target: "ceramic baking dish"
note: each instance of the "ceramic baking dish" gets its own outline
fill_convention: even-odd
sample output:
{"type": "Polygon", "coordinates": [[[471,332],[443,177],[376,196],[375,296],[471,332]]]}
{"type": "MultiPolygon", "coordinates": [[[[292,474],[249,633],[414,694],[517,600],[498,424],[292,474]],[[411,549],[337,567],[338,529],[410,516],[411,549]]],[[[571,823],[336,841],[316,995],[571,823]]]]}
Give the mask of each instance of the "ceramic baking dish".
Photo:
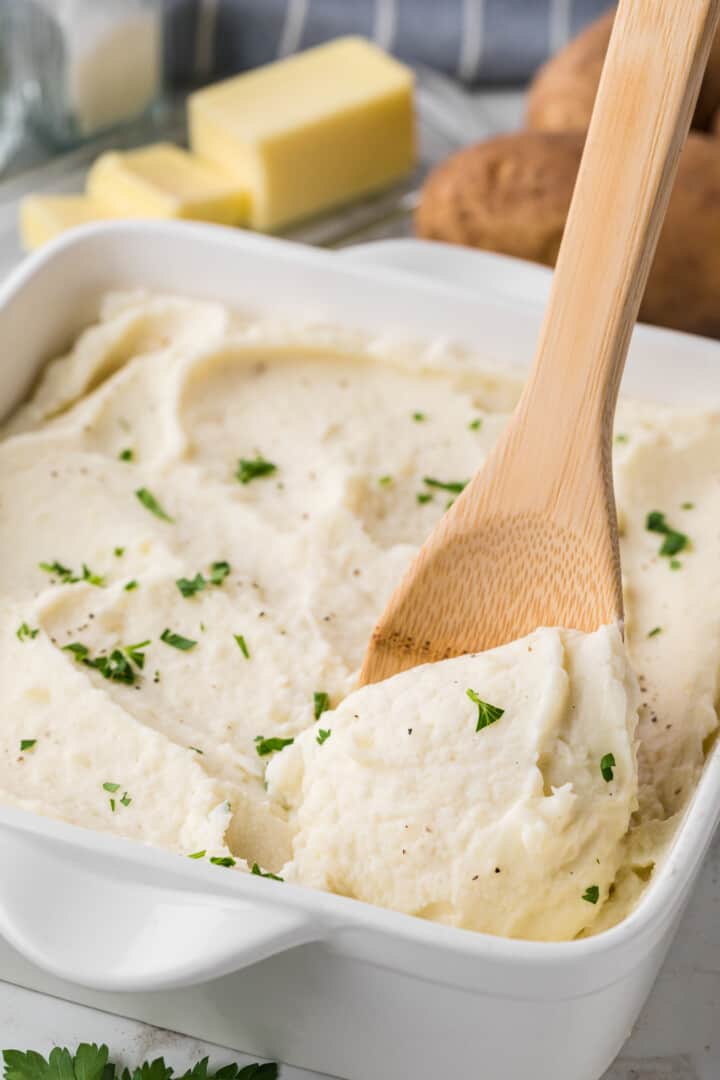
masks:
{"type": "MultiPolygon", "coordinates": [[[[620,926],[589,940],[556,944],[511,941],[449,928],[307,889],[224,871],[113,838],[0,807],[0,977],[233,1047],[355,1080],[478,1076],[493,1080],[597,1080],[621,1047],[654,981],[720,815],[720,756],[715,749],[672,850],[635,912],[620,926]]],[[[239,308],[306,323],[339,325],[387,342],[470,348],[490,367],[522,371],[532,357],[548,275],[511,260],[435,249],[443,274],[459,281],[453,286],[410,274],[394,249],[395,270],[366,263],[376,253],[330,254],[208,226],[133,223],[90,227],[60,240],[25,263],[0,290],[0,413],[17,404],[45,360],[61,351],[96,314],[99,296],[109,288],[143,287],[219,299],[239,308]]],[[[697,338],[641,327],[634,337],[625,383],[626,392],[664,402],[720,405],[720,345],[697,338]]],[[[420,274],[435,256],[423,249],[420,274]]]]}

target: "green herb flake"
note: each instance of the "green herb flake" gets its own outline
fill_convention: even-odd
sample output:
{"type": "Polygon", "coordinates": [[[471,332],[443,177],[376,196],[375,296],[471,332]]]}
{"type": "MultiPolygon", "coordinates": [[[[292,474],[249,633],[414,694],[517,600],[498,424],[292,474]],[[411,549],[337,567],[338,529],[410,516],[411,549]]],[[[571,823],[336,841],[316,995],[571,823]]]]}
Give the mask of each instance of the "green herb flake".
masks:
{"type": "Polygon", "coordinates": [[[236,860],[228,856],[222,857],[211,857],[209,861],[211,864],[223,867],[230,868],[236,866],[236,860]]]}
{"type": "Polygon", "coordinates": [[[194,860],[198,860],[204,858],[207,853],[205,849],[202,850],[191,854],[190,853],[187,857],[194,860]]]}
{"type": "Polygon", "coordinates": [[[251,870],[252,875],[280,882],[284,882],[284,878],[267,871],[263,871],[257,863],[253,863],[251,870]]]}
{"type": "Polygon", "coordinates": [[[323,691],[314,692],[313,698],[314,704],[314,717],[316,722],[324,712],[330,710],[330,701],[328,693],[323,691]]]}
{"type": "Polygon", "coordinates": [[[176,580],[176,585],[183,597],[188,598],[192,597],[207,587],[207,583],[202,574],[198,572],[193,579],[181,578],[176,580]]]}
{"type": "Polygon", "coordinates": [[[382,487],[390,487],[393,483],[393,477],[390,475],[382,475],[378,480],[378,484],[382,487]]]}
{"type": "Polygon", "coordinates": [[[287,746],[293,744],[295,738],[289,738],[285,739],[277,737],[269,738],[260,735],[255,738],[256,753],[260,756],[266,756],[272,753],[283,750],[287,746]]]}
{"type": "Polygon", "coordinates": [[[412,419],[416,422],[423,422],[427,420],[427,414],[423,412],[417,411],[412,414],[412,419]]]}
{"type": "Polygon", "coordinates": [[[600,892],[598,885],[593,885],[588,887],[582,897],[583,900],[594,905],[598,903],[600,892]]]}
{"type": "Polygon", "coordinates": [[[145,658],[143,650],[152,642],[148,639],[136,644],[126,646],[123,650],[129,659],[141,670],[144,668],[145,658]]]}
{"type": "Polygon", "coordinates": [[[121,784],[110,782],[104,782],[102,786],[105,791],[109,793],[114,794],[119,790],[121,784]]]}
{"type": "Polygon", "coordinates": [[[93,658],[86,656],[81,658],[85,665],[96,670],[105,678],[111,681],[132,685],[135,681],[135,673],[130,663],[121,649],[117,648],[112,650],[109,656],[100,656],[93,658]]]}
{"type": "Polygon", "coordinates": [[[614,779],[614,769],[616,766],[616,761],[614,755],[611,753],[607,753],[601,758],[600,765],[601,774],[604,780],[608,783],[614,779]]]}
{"type": "Polygon", "coordinates": [[[70,584],[78,582],[82,579],[75,575],[72,570],[56,560],[52,562],[40,562],[38,565],[43,571],[59,579],[62,584],[70,584]]]}
{"type": "Polygon", "coordinates": [[[468,426],[469,430],[473,431],[477,431],[481,430],[483,423],[483,419],[478,417],[474,419],[470,422],[468,426]]]}
{"type": "Polygon", "coordinates": [[[235,475],[237,480],[243,485],[247,485],[252,481],[259,478],[269,476],[277,471],[277,465],[263,458],[258,454],[254,459],[239,458],[238,464],[235,475]]]}
{"type": "Polygon", "coordinates": [[[16,631],[16,636],[20,642],[35,639],[39,633],[39,628],[32,628],[25,622],[23,622],[16,631]]]}
{"type": "Polygon", "coordinates": [[[249,650],[247,644],[243,635],[239,634],[234,634],[233,637],[241,651],[246,659],[250,658],[249,650]]]}
{"type": "Polygon", "coordinates": [[[114,547],[114,556],[119,558],[123,556],[125,552],[125,547],[114,547]]]}
{"type": "Polygon", "coordinates": [[[673,562],[677,562],[674,557],[689,546],[689,540],[688,536],[672,528],[667,522],[665,514],[659,511],[651,511],[646,518],[646,530],[663,535],[663,540],[658,553],[662,556],[671,558],[671,569],[677,569],[682,564],[673,567],[673,562]]]}
{"type": "Polygon", "coordinates": [[[230,564],[226,561],[217,561],[212,563],[210,575],[210,583],[215,586],[221,586],[231,571],[230,564]]]}
{"type": "Polygon", "coordinates": [[[145,508],[162,520],[173,524],[175,519],[168,515],[154,495],[147,488],[140,488],[135,491],[136,497],[145,508]]]}
{"type": "Polygon", "coordinates": [[[476,730],[478,732],[494,723],[504,715],[505,710],[499,707],[483,701],[475,691],[471,689],[466,689],[466,696],[478,707],[478,716],[476,730]]]}
{"type": "Polygon", "coordinates": [[[63,651],[71,651],[75,656],[76,661],[84,660],[89,655],[89,648],[80,642],[73,642],[63,647],[63,651]]]}
{"type": "Polygon", "coordinates": [[[445,491],[457,495],[461,493],[467,485],[468,481],[460,482],[445,482],[432,477],[427,476],[423,478],[423,483],[428,487],[445,491]]]}
{"type": "Polygon", "coordinates": [[[615,442],[619,444],[628,443],[628,435],[624,433],[618,433],[615,437],[615,442]]]}
{"type": "Polygon", "coordinates": [[[166,628],[159,638],[166,644],[182,651],[189,651],[197,645],[197,641],[185,637],[166,628]]]}
{"type": "Polygon", "coordinates": [[[662,632],[662,626],[656,626],[648,632],[647,637],[650,638],[654,637],[658,635],[662,632]]]}
{"type": "Polygon", "coordinates": [[[112,813],[115,813],[116,809],[116,801],[114,798],[110,798],[109,803],[111,810],[112,813]]]}
{"type": "Polygon", "coordinates": [[[691,510],[695,508],[695,503],[691,501],[686,501],[681,504],[681,509],[686,510],[686,511],[691,510]]]}
{"type": "Polygon", "coordinates": [[[670,559],[670,569],[674,571],[682,568],[682,562],[675,558],[670,559]]]}
{"type": "Polygon", "coordinates": [[[37,743],[37,739],[23,739],[20,743],[20,748],[21,752],[29,751],[33,749],[37,743]]]}
{"type": "Polygon", "coordinates": [[[331,729],[322,729],[322,728],[318,730],[316,737],[316,741],[319,745],[323,745],[331,735],[332,731],[331,729]]]}
{"type": "Polygon", "coordinates": [[[121,804],[125,807],[131,806],[132,801],[132,797],[131,799],[126,791],[120,800],[121,804]]]}
{"type": "Polygon", "coordinates": [[[134,459],[134,451],[130,448],[124,448],[118,455],[118,460],[125,462],[132,462],[134,459]]]}
{"type": "Polygon", "coordinates": [[[124,587],[124,591],[134,591],[139,587],[139,583],[136,579],[132,579],[126,583],[124,587]]]}
{"type": "Polygon", "coordinates": [[[433,495],[430,493],[421,492],[416,494],[416,500],[420,505],[424,505],[432,501],[433,501],[433,495]]]}
{"type": "Polygon", "coordinates": [[[200,755],[204,755],[204,751],[194,746],[189,746],[188,749],[189,749],[200,755]]]}

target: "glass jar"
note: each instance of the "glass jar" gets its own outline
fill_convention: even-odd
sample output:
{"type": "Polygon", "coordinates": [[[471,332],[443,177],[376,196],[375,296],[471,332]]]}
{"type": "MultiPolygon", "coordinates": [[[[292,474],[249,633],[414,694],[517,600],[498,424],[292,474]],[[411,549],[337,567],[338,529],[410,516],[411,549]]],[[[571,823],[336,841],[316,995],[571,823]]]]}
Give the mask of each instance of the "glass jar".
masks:
{"type": "Polygon", "coordinates": [[[58,145],[67,146],[116,128],[145,114],[161,97],[163,85],[162,70],[162,24],[163,0],[12,0],[20,26],[20,50],[26,77],[25,84],[29,118],[34,128],[58,145]]]}

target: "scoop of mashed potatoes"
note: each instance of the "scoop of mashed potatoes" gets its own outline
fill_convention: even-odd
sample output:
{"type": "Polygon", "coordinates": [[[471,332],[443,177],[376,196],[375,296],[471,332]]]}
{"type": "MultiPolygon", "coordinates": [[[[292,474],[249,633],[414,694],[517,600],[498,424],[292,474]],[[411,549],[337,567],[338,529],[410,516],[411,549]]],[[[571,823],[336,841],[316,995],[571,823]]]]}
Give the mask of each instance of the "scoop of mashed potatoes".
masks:
{"type": "Polygon", "coordinates": [[[552,940],[570,939],[592,924],[607,897],[623,857],[623,843],[637,796],[635,737],[639,693],[617,627],[606,627],[591,635],[559,629],[541,629],[523,639],[487,652],[420,667],[354,692],[272,762],[267,773],[270,793],[289,807],[294,828],[293,858],[284,871],[285,878],[455,926],[520,938],[552,940]]]}

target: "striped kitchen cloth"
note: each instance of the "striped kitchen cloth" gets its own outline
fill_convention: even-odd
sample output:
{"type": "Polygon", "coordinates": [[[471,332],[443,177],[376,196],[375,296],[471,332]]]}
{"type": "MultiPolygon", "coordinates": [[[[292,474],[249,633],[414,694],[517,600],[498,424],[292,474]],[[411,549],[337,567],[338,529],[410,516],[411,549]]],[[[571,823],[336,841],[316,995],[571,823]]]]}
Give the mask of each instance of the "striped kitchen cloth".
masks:
{"type": "Polygon", "coordinates": [[[408,62],[426,64],[470,83],[524,82],[544,59],[608,7],[608,0],[165,0],[167,8],[166,57],[170,81],[177,86],[197,83],[262,64],[349,32],[369,37],[408,62]]]}

